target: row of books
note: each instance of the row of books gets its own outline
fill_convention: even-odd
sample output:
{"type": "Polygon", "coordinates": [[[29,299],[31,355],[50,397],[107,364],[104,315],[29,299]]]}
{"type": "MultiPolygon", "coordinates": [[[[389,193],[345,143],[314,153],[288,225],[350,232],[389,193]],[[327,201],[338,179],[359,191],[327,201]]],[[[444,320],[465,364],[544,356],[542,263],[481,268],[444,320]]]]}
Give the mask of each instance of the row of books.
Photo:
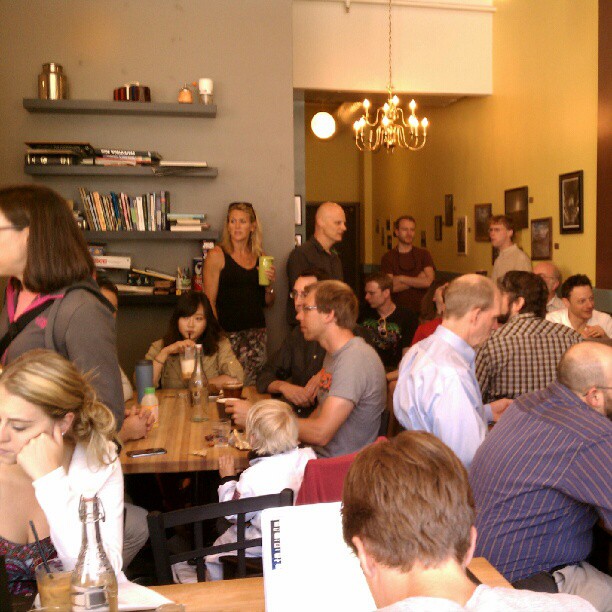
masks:
{"type": "Polygon", "coordinates": [[[79,192],[86,219],[90,229],[96,231],[159,231],[166,230],[168,226],[168,216],[170,209],[170,195],[168,191],[153,192],[137,196],[130,196],[125,193],[110,192],[109,194],[102,194],[96,191],[90,192],[80,186],[79,192]]]}

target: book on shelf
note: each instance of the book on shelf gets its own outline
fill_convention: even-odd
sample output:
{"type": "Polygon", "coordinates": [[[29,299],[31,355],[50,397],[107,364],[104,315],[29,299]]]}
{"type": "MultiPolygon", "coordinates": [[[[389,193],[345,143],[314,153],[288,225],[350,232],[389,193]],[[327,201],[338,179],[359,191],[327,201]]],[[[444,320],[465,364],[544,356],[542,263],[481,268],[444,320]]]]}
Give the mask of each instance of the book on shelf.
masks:
{"type": "Polygon", "coordinates": [[[171,224],[169,228],[170,232],[196,232],[205,231],[210,229],[210,224],[206,223],[199,223],[197,224],[171,224]]]}
{"type": "Polygon", "coordinates": [[[161,160],[162,156],[158,152],[145,150],[121,149],[95,148],[94,153],[96,157],[115,158],[146,158],[152,160],[161,160]]]}
{"type": "Polygon", "coordinates": [[[29,149],[38,151],[43,150],[47,151],[51,150],[70,151],[71,154],[77,155],[80,157],[92,157],[96,155],[94,149],[89,143],[77,142],[54,142],[44,141],[40,142],[36,141],[30,141],[25,143],[29,149]]]}
{"type": "Polygon", "coordinates": [[[155,290],[153,286],[138,286],[121,283],[116,284],[119,293],[129,294],[144,295],[153,295],[155,290]]]}
{"type": "Polygon", "coordinates": [[[134,196],[130,196],[122,192],[111,192],[105,195],[95,191],[91,192],[80,186],[79,191],[83,210],[89,228],[94,231],[160,231],[168,229],[166,216],[170,205],[170,194],[166,191],[156,192],[134,196]]]}
{"type": "Polygon", "coordinates": [[[207,162],[203,161],[178,161],[164,160],[160,160],[158,165],[161,167],[176,168],[207,168],[208,166],[207,162]]]}
{"type": "Polygon", "coordinates": [[[131,256],[125,255],[93,255],[93,259],[96,267],[100,268],[123,269],[129,270],[131,267],[131,256]]]}
{"type": "Polygon", "coordinates": [[[167,216],[168,221],[193,220],[197,220],[203,222],[207,219],[207,213],[168,213],[167,216]]]}
{"type": "Polygon", "coordinates": [[[25,160],[26,165],[74,165],[79,163],[80,158],[77,156],[69,154],[50,154],[44,153],[40,154],[36,153],[26,153],[25,160]]]}
{"type": "Polygon", "coordinates": [[[172,275],[167,274],[163,272],[149,268],[142,269],[133,267],[132,272],[142,275],[151,277],[157,279],[171,281],[176,281],[176,277],[172,275]]]}

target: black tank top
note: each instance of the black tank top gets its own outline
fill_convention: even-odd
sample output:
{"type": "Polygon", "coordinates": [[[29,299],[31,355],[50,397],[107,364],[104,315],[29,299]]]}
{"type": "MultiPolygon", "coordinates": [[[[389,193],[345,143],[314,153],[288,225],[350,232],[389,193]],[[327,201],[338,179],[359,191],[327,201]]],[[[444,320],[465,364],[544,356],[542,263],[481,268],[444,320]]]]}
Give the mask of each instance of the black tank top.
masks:
{"type": "Polygon", "coordinates": [[[257,267],[246,269],[239,265],[228,253],[224,252],[225,265],[220,274],[217,299],[216,303],[219,321],[223,329],[228,332],[239,331],[254,328],[265,328],[266,324],[264,315],[265,297],[265,287],[259,285],[257,267]]]}

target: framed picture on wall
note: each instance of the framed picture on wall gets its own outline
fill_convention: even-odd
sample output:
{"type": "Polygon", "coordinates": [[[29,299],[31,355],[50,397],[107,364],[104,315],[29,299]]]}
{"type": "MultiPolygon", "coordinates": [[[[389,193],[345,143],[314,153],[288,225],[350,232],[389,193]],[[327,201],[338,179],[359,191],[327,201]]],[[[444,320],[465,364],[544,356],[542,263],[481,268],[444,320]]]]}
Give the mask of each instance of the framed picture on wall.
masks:
{"type": "Polygon", "coordinates": [[[445,207],[444,224],[448,227],[452,227],[453,223],[453,195],[448,193],[445,197],[445,207]]]}
{"type": "Polygon", "coordinates": [[[548,260],[552,258],[552,217],[547,218],[531,219],[531,260],[548,260]]]}
{"type": "Polygon", "coordinates": [[[300,195],[294,195],[294,210],[295,226],[302,226],[302,199],[300,195]]]}
{"type": "Polygon", "coordinates": [[[426,233],[425,229],[421,231],[420,241],[420,245],[422,248],[426,248],[427,244],[426,233]]]}
{"type": "Polygon", "coordinates": [[[442,227],[443,219],[441,215],[438,215],[434,217],[434,238],[437,242],[442,240],[442,227]]]}
{"type": "Polygon", "coordinates": [[[295,234],[294,238],[295,240],[295,245],[296,247],[301,245],[302,243],[302,235],[300,234],[295,234]]]}
{"type": "Polygon", "coordinates": [[[475,241],[480,242],[489,242],[489,221],[492,215],[492,204],[479,204],[475,205],[475,241]]]}
{"type": "Polygon", "coordinates": [[[583,171],[578,171],[560,175],[559,180],[560,231],[561,234],[578,233],[583,233],[583,214],[584,210],[583,197],[583,171]]]}
{"type": "Polygon", "coordinates": [[[528,186],[505,190],[505,215],[513,219],[514,226],[514,231],[524,229],[528,227],[528,186]]]}
{"type": "Polygon", "coordinates": [[[457,218],[457,255],[467,255],[467,216],[462,216],[457,218]]]}

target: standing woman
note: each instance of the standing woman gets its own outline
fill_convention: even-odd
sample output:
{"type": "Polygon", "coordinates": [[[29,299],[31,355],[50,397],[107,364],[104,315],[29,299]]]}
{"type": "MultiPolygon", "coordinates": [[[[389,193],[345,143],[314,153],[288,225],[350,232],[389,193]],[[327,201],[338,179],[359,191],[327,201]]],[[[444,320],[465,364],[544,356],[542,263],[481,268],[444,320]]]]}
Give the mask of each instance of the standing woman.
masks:
{"type": "Polygon", "coordinates": [[[93,278],[94,264],[83,236],[66,201],[52,190],[42,186],[25,185],[0,189],[0,276],[9,277],[4,307],[0,315],[0,361],[4,367],[29,349],[44,348],[54,350],[73,362],[83,372],[94,371],[92,383],[101,401],[112,410],[119,429],[123,421],[124,409],[123,395],[117,355],[113,307],[100,292],[93,278]]]}
{"type": "MultiPolygon", "coordinates": [[[[207,255],[204,267],[204,290],[217,314],[221,327],[226,331],[233,350],[244,370],[244,385],[253,385],[259,371],[265,363],[267,335],[264,308],[273,305],[275,297],[273,286],[259,286],[257,260],[263,253],[261,228],[252,205],[247,202],[234,202],[229,205],[226,222],[220,243],[207,255]]],[[[271,284],[275,280],[275,270],[272,266],[266,273],[271,284]]]]}

